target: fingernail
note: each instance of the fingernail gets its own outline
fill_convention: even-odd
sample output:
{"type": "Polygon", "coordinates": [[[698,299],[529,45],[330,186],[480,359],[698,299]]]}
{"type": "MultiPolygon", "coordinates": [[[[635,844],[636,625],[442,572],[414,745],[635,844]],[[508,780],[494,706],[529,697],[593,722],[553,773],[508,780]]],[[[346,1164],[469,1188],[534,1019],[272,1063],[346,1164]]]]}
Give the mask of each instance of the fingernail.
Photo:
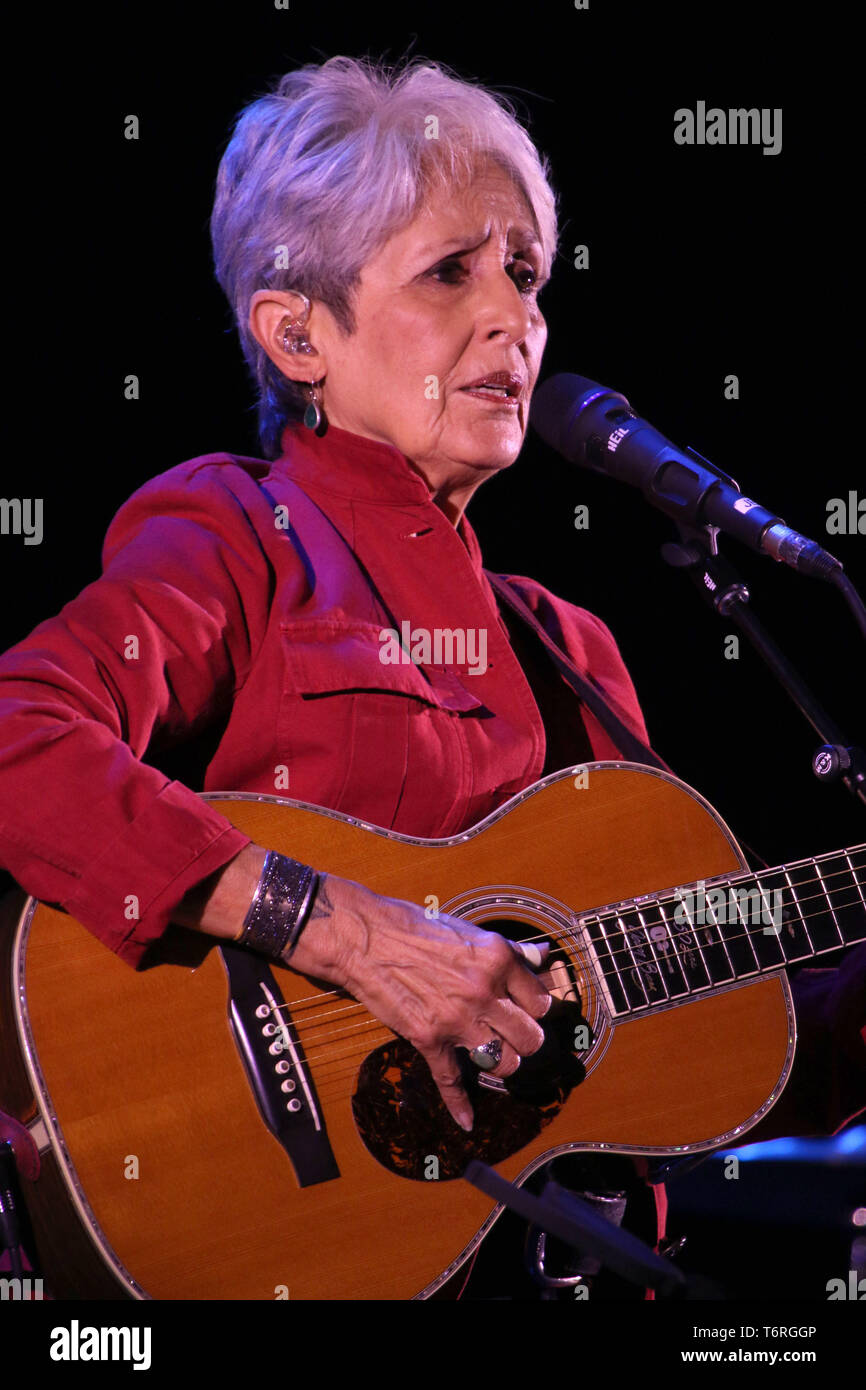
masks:
{"type": "Polygon", "coordinates": [[[517,945],[529,965],[535,968],[539,967],[548,956],[550,948],[549,943],[545,943],[540,945],[532,942],[518,942],[517,945]]]}

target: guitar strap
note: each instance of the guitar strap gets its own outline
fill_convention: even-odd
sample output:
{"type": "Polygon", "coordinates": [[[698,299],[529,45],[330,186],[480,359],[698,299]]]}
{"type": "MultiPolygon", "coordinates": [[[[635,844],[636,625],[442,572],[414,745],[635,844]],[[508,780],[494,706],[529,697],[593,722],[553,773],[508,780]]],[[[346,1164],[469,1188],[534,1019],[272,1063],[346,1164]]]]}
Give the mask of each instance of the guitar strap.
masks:
{"type": "Polygon", "coordinates": [[[593,677],[583,675],[572,660],[566,655],[546,631],[513,585],[502,576],[485,569],[484,573],[494,590],[505,603],[524,620],[542,641],[562,676],[610,736],[626,760],[671,771],[670,767],[627,727],[610,698],[593,677]]]}

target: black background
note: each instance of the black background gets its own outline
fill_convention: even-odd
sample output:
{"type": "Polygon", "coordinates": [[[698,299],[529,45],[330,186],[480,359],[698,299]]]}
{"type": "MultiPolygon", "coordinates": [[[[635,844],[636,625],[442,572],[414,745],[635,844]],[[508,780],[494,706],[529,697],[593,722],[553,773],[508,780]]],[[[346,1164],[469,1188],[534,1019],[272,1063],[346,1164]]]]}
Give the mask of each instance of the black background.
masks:
{"type": "MultiPolygon", "coordinates": [[[[571,370],[617,388],[657,427],[733,474],[745,492],[836,553],[861,591],[866,590],[866,537],[827,535],[827,501],[866,486],[856,408],[859,379],[858,263],[851,213],[858,156],[853,40],[831,9],[752,2],[720,6],[592,0],[586,12],[567,1],[527,4],[332,5],[296,0],[283,12],[260,0],[39,11],[38,28],[10,46],[6,126],[7,230],[3,496],[44,497],[44,540],[38,547],[0,536],[5,571],[2,649],[18,641],[99,575],[101,542],[115,510],[139,484],[185,459],[216,450],[258,454],[252,393],[229,311],[211,271],[208,222],[218,161],[237,113],[287,69],[338,54],[429,57],[511,95],[550,164],[561,207],[561,251],[542,303],[551,331],[542,375],[571,370]],[[766,156],[759,147],[680,147],[673,142],[674,111],[702,100],[709,106],[783,108],[783,152],[766,156]],[[141,400],[124,400],[124,377],[140,376],[141,400]],[[590,270],[573,269],[574,246],[589,245],[590,270]],[[128,114],[140,117],[141,139],[123,139],[128,114]],[[724,377],[739,377],[740,400],[724,399],[724,377]]],[[[727,625],[658,556],[675,529],[630,489],[565,465],[531,434],[516,465],[476,494],[468,510],[489,568],[527,574],[602,617],[614,631],[641,698],[653,744],[681,777],[702,792],[741,837],[772,863],[862,840],[863,812],[843,788],[819,785],[809,767],[818,739],[744,642],[738,660],[724,659],[727,625]],[[574,507],[589,506],[589,530],[574,530],[574,507]]],[[[863,644],[834,590],[722,541],[751,588],[754,608],[853,740],[863,741],[863,644]]]]}

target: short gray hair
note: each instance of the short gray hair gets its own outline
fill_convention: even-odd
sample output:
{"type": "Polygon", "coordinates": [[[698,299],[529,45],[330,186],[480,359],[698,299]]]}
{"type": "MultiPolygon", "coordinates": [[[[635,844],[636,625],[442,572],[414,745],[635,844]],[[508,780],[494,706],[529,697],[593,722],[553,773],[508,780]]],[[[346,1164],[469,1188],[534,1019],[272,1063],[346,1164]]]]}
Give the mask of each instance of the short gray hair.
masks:
{"type": "Polygon", "coordinates": [[[393,68],[368,60],[337,56],[320,65],[309,64],[282,77],[273,91],[255,100],[241,112],[220,164],[210,226],[216,276],[232,308],[246,361],[258,391],[258,437],[266,458],[278,458],[284,426],[304,413],[303,388],[281,374],[248,328],[249,305],[256,289],[297,290],[327,305],[345,334],[355,330],[351,299],[365,265],[387,239],[410,221],[428,197],[469,181],[479,156],[491,158],[510,174],[531,208],[542,247],[544,275],[549,274],[557,239],[555,196],[548,179],[549,170],[505,97],[463,80],[443,66],[419,58],[393,68]],[[439,121],[438,138],[428,138],[433,115],[439,121]]]}

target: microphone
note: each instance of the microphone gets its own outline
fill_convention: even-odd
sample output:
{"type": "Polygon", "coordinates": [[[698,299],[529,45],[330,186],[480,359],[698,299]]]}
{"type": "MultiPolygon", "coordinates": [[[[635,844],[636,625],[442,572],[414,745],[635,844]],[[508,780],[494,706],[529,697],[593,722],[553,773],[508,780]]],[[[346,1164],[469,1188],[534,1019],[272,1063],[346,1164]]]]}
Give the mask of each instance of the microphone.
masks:
{"type": "Polygon", "coordinates": [[[557,374],[535,391],[530,410],[530,423],[545,442],[569,461],[639,487],[650,503],[677,521],[694,526],[710,524],[758,551],[813,577],[831,580],[835,571],[842,571],[841,563],[816,543],[788,527],[782,519],[742,494],[736,482],[692,449],[681,450],[635,413],[624,395],[575,374],[557,374]]]}

